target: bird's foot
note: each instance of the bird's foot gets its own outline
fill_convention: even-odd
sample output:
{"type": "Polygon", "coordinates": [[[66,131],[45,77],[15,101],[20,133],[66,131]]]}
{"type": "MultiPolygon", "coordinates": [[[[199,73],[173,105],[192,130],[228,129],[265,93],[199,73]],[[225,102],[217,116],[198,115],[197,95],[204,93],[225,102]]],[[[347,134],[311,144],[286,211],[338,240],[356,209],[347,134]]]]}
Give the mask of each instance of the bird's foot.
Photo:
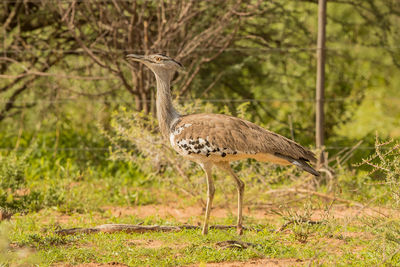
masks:
{"type": "Polygon", "coordinates": [[[239,235],[243,235],[243,228],[240,224],[240,226],[237,226],[237,234],[239,235]]]}
{"type": "Polygon", "coordinates": [[[204,226],[202,230],[202,234],[205,235],[209,234],[208,233],[208,226],[204,226]]]}

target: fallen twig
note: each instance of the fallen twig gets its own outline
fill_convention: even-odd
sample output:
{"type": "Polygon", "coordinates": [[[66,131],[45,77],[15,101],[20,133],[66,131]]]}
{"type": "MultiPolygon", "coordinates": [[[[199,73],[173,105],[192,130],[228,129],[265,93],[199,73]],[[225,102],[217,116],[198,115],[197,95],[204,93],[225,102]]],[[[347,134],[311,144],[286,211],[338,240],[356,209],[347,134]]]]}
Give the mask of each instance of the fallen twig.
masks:
{"type": "Polygon", "coordinates": [[[400,252],[400,246],[395,252],[390,255],[386,255],[384,259],[383,259],[381,264],[383,265],[381,266],[386,265],[386,263],[388,260],[392,260],[394,256],[400,252]]]}
{"type": "Polygon", "coordinates": [[[12,217],[13,213],[12,212],[8,212],[3,210],[0,210],[0,221],[4,220],[8,220],[12,217]]]}
{"type": "Polygon", "coordinates": [[[229,240],[225,241],[217,242],[216,245],[221,247],[224,248],[232,248],[245,249],[251,247],[256,247],[257,245],[257,244],[246,242],[235,240],[229,240]]]}
{"type": "MultiPolygon", "coordinates": [[[[64,229],[56,231],[56,234],[63,235],[85,234],[89,234],[102,232],[107,233],[123,232],[132,233],[156,232],[174,232],[181,231],[187,229],[201,229],[201,227],[199,226],[186,225],[180,226],[170,226],[148,225],[150,226],[142,225],[118,224],[104,224],[95,227],[89,228],[76,228],[64,229]]],[[[218,229],[223,230],[227,229],[236,228],[236,226],[232,225],[216,225],[208,227],[211,229],[218,229]]],[[[249,230],[251,229],[243,227],[244,230],[249,230]]],[[[261,231],[257,229],[252,229],[250,230],[261,231]]]]}
{"type": "Polygon", "coordinates": [[[280,232],[287,228],[290,224],[297,223],[306,223],[312,225],[320,224],[324,221],[320,221],[304,220],[293,220],[289,221],[283,224],[280,228],[276,230],[276,232],[280,232]]]}

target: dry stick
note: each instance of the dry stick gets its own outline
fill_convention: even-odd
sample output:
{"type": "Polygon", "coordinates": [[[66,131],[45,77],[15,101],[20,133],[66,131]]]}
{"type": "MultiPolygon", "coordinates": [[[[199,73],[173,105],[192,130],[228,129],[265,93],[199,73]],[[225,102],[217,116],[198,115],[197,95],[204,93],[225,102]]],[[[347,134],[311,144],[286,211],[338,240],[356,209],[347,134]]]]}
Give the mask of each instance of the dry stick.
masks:
{"type": "MultiPolygon", "coordinates": [[[[153,231],[160,232],[176,232],[181,231],[187,229],[201,229],[201,227],[199,226],[186,225],[180,226],[161,226],[157,225],[145,226],[141,225],[119,224],[104,224],[95,227],[89,228],[76,228],[64,229],[56,231],[56,234],[63,235],[88,234],[103,232],[104,233],[112,233],[119,232],[134,233],[155,232],[153,231]]],[[[227,229],[236,228],[236,225],[215,225],[208,228],[213,229],[218,229],[223,230],[227,229]]],[[[262,230],[256,229],[251,229],[256,231],[260,231],[262,230]]],[[[249,230],[251,228],[244,228],[245,230],[249,230]]]]}
{"type": "MultiPolygon", "coordinates": [[[[180,186],[175,184],[171,185],[174,187],[175,187],[184,193],[191,197],[195,198],[198,196],[192,192],[191,192],[180,186]]],[[[200,198],[199,200],[200,204],[204,209],[206,207],[206,203],[200,198]]]]}
{"type": "Polygon", "coordinates": [[[38,71],[31,70],[27,70],[27,71],[21,74],[15,75],[0,74],[0,78],[9,79],[15,79],[24,77],[32,75],[37,76],[54,77],[62,79],[67,79],[86,80],[90,80],[88,81],[97,80],[113,80],[118,79],[113,77],[92,76],[84,76],[72,75],[68,75],[53,73],[49,73],[38,71]]]}
{"type": "Polygon", "coordinates": [[[256,247],[258,244],[247,242],[245,242],[237,240],[227,240],[225,241],[221,241],[216,243],[216,245],[225,248],[237,248],[244,249],[252,247],[256,247]]]}
{"type": "Polygon", "coordinates": [[[201,96],[203,96],[207,94],[208,92],[209,91],[214,87],[216,83],[220,81],[221,77],[225,74],[225,71],[221,71],[213,80],[206,89],[202,92],[201,96]]]}
{"type": "Polygon", "coordinates": [[[352,147],[349,151],[348,150],[340,160],[339,158],[339,163],[337,164],[341,164],[341,165],[347,161],[348,160],[349,160],[353,153],[363,142],[363,140],[360,140],[357,144],[352,147]]]}
{"type": "MultiPolygon", "coordinates": [[[[273,206],[284,206],[291,203],[295,202],[298,203],[298,202],[307,198],[309,198],[306,196],[304,197],[300,197],[295,199],[289,200],[285,202],[277,201],[279,202],[273,202],[259,203],[255,203],[247,205],[248,207],[252,207],[260,209],[269,208],[270,208],[273,206]]],[[[248,201],[251,202],[251,201],[252,200],[248,201]]]]}
{"type": "Polygon", "coordinates": [[[333,182],[334,184],[334,180],[333,173],[328,169],[323,167],[318,169],[319,172],[323,172],[326,173],[329,179],[328,190],[330,192],[332,192],[333,182]]]}
{"type": "Polygon", "coordinates": [[[389,255],[386,256],[383,260],[381,264],[381,265],[385,265],[385,264],[388,260],[393,258],[394,256],[400,252],[400,246],[393,254],[389,255]]]}
{"type": "MultiPolygon", "coordinates": [[[[357,218],[360,213],[364,210],[369,207],[369,205],[379,197],[381,197],[381,195],[380,195],[378,196],[377,196],[373,198],[369,201],[368,202],[365,206],[360,209],[346,222],[343,228],[347,230],[348,230],[348,226],[351,222],[357,218]]],[[[388,216],[384,215],[385,216],[388,218],[388,216]]]]}
{"type": "Polygon", "coordinates": [[[290,224],[299,223],[306,223],[312,225],[322,224],[323,221],[319,221],[307,220],[302,219],[300,220],[292,220],[285,223],[278,229],[277,228],[276,232],[281,232],[287,228],[290,224]]]}
{"type": "Polygon", "coordinates": [[[337,153],[336,152],[335,157],[332,157],[329,161],[328,159],[328,163],[330,163],[336,160],[337,161],[336,166],[340,166],[339,165],[344,163],[345,162],[351,157],[352,153],[355,150],[363,143],[363,140],[361,140],[351,147],[345,147],[337,153]],[[341,154],[345,154],[343,156],[339,157],[341,154]],[[348,149],[350,150],[347,150],[348,149]]]}

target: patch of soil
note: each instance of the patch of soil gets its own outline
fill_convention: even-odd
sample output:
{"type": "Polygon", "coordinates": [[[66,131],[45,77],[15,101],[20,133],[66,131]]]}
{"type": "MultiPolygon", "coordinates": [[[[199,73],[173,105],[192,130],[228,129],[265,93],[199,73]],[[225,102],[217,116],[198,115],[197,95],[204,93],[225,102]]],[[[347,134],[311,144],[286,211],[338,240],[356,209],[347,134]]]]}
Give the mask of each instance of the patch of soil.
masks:
{"type": "MultiPolygon", "coordinates": [[[[113,216],[117,217],[134,216],[140,217],[157,216],[164,218],[173,218],[180,222],[187,222],[188,219],[197,218],[201,221],[204,215],[204,210],[200,205],[194,206],[181,207],[176,203],[170,203],[168,204],[156,204],[140,206],[122,207],[107,206],[102,208],[105,210],[109,210],[113,216]]],[[[334,205],[329,212],[329,217],[339,219],[350,219],[359,216],[375,216],[379,217],[383,214],[393,214],[389,210],[384,208],[362,209],[359,207],[349,207],[345,205],[334,205]]],[[[244,216],[248,216],[257,219],[275,219],[280,216],[272,212],[270,208],[257,208],[257,206],[247,207],[245,205],[244,212],[244,216]]],[[[236,216],[236,206],[232,205],[227,207],[216,207],[212,209],[211,217],[218,218],[225,218],[230,215],[236,216]]],[[[311,219],[317,221],[327,218],[324,210],[314,210],[311,219]]]]}
{"type": "MultiPolygon", "coordinates": [[[[157,204],[141,206],[123,207],[103,207],[104,210],[109,210],[113,216],[117,217],[134,216],[142,217],[144,218],[150,216],[158,216],[162,218],[166,218],[171,217],[175,219],[180,222],[185,222],[189,219],[195,217],[203,217],[204,212],[201,206],[177,207],[176,203],[171,203],[168,205],[157,204]]],[[[211,213],[213,217],[222,218],[226,217],[234,212],[230,208],[221,208],[217,207],[212,209],[212,213],[211,213]]]]}
{"type": "Polygon", "coordinates": [[[163,241],[159,240],[155,240],[147,239],[149,240],[143,239],[136,239],[134,240],[129,240],[125,243],[129,246],[137,246],[145,248],[155,249],[160,248],[166,246],[170,248],[178,248],[178,249],[186,247],[189,244],[175,243],[169,243],[166,245],[163,241]]]}
{"type": "Polygon", "coordinates": [[[146,248],[155,249],[159,248],[164,246],[164,242],[163,242],[159,240],[147,240],[140,239],[136,240],[131,240],[127,241],[127,245],[132,246],[138,246],[146,248]]]}
{"type": "Polygon", "coordinates": [[[326,250],[325,251],[335,255],[342,255],[343,250],[342,249],[343,247],[346,243],[346,241],[337,238],[337,237],[334,237],[330,238],[321,238],[316,241],[320,244],[324,244],[322,246],[322,250],[326,250]]]}
{"type": "MultiPolygon", "coordinates": [[[[330,216],[337,219],[352,219],[358,216],[368,216],[381,217],[385,215],[388,216],[389,214],[392,218],[393,210],[386,208],[382,207],[364,208],[354,206],[340,205],[334,205],[329,212],[330,216]]],[[[323,218],[325,214],[325,211],[321,210],[317,210],[313,212],[312,220],[324,219],[323,218]]]]}
{"type": "MultiPolygon", "coordinates": [[[[49,218],[44,220],[41,222],[45,224],[49,223],[50,220],[54,218],[56,219],[55,221],[55,225],[61,225],[69,223],[72,220],[74,220],[73,216],[63,213],[56,211],[55,210],[51,217],[47,217],[49,218]]],[[[41,212],[43,211],[39,211],[39,213],[41,212]]],[[[44,209],[43,212],[45,212],[44,209]]]]}
{"type": "Polygon", "coordinates": [[[365,240],[372,240],[376,237],[371,233],[367,232],[343,232],[342,234],[343,238],[351,238],[349,239],[357,238],[365,240]]]}

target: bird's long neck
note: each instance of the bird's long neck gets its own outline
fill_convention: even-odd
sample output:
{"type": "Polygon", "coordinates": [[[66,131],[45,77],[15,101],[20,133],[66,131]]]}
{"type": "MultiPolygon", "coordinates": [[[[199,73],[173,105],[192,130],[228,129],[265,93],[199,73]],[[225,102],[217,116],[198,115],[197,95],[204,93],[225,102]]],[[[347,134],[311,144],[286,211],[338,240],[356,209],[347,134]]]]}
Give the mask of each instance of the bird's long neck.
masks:
{"type": "Polygon", "coordinates": [[[168,138],[170,133],[170,128],[174,120],[180,116],[173,106],[171,94],[170,89],[170,83],[169,79],[164,79],[157,75],[156,74],[157,88],[157,95],[156,99],[157,117],[158,121],[160,130],[163,137],[168,138]]]}

